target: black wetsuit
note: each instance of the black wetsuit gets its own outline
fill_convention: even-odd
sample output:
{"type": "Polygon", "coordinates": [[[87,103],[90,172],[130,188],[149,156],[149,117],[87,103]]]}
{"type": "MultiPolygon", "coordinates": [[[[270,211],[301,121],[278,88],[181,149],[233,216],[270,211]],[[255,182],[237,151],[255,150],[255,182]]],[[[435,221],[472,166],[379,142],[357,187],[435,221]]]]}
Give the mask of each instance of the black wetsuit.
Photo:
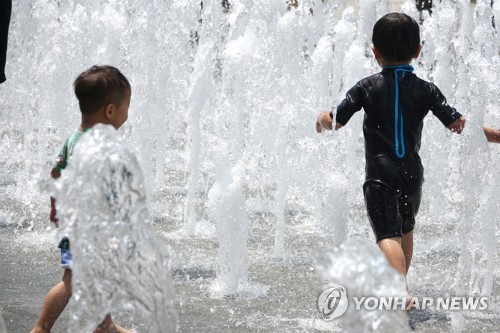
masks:
{"type": "Polygon", "coordinates": [[[364,78],[348,91],[345,99],[337,106],[336,122],[344,126],[355,112],[363,108],[365,112],[363,128],[365,140],[366,170],[366,180],[363,187],[366,205],[371,224],[377,240],[393,237],[400,237],[404,234],[413,230],[420,202],[423,177],[423,168],[418,153],[420,148],[423,120],[430,110],[446,127],[462,116],[454,108],[448,105],[444,96],[434,84],[420,79],[412,73],[413,67],[407,66],[387,66],[380,73],[364,78]],[[398,78],[398,84],[395,86],[395,74],[398,78]]]}
{"type": "Polygon", "coordinates": [[[7,46],[8,32],[10,21],[12,4],[12,0],[0,0],[0,84],[6,80],[5,73],[5,69],[7,46]]]}

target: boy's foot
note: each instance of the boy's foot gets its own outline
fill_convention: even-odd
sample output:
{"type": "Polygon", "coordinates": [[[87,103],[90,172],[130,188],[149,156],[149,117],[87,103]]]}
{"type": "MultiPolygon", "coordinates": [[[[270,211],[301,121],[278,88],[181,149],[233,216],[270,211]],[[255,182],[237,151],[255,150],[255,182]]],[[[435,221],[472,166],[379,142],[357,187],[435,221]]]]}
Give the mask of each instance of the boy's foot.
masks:
{"type": "Polygon", "coordinates": [[[46,330],[42,328],[35,327],[29,332],[32,333],[50,333],[50,331],[48,330],[46,330]]]}
{"type": "Polygon", "coordinates": [[[118,324],[114,324],[115,328],[117,333],[132,333],[132,331],[127,330],[119,325],[118,324]]]}
{"type": "Polygon", "coordinates": [[[412,312],[412,311],[416,309],[415,300],[412,296],[408,296],[408,300],[406,304],[406,310],[408,314],[412,312]]]}
{"type": "Polygon", "coordinates": [[[93,332],[94,333],[132,333],[131,331],[127,330],[119,325],[112,323],[108,325],[107,326],[105,322],[104,324],[99,325],[93,332]]]}
{"type": "Polygon", "coordinates": [[[115,324],[112,319],[110,314],[107,314],[105,318],[102,323],[97,326],[96,329],[94,329],[93,333],[132,333],[132,332],[125,329],[119,325],[115,324]]]}

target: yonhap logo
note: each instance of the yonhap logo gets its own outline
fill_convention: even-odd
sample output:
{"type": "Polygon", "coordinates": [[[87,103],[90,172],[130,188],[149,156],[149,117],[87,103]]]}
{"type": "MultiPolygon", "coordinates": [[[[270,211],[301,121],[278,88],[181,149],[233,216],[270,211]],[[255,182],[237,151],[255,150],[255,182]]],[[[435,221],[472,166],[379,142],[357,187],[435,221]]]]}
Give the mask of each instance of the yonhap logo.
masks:
{"type": "Polygon", "coordinates": [[[317,304],[320,312],[324,320],[332,320],[339,317],[345,313],[347,309],[348,305],[348,301],[345,288],[341,286],[337,286],[335,287],[330,287],[326,289],[319,295],[317,304]]]}
{"type": "Polygon", "coordinates": [[[343,315],[347,310],[350,301],[352,301],[352,310],[357,311],[399,311],[415,309],[418,310],[424,310],[428,309],[454,311],[486,311],[492,306],[498,305],[498,298],[485,296],[448,296],[444,297],[412,296],[351,296],[348,300],[346,289],[342,286],[332,286],[322,291],[317,300],[317,307],[323,319],[327,321],[335,319],[343,315]]]}

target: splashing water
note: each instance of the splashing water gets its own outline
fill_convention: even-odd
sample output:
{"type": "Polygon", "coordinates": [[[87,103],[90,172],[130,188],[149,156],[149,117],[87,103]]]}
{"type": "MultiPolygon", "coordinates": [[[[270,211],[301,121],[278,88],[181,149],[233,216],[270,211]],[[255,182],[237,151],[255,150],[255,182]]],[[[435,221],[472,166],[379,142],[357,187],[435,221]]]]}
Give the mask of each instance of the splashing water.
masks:
{"type": "Polygon", "coordinates": [[[208,204],[212,218],[216,223],[217,235],[219,247],[218,252],[218,277],[216,282],[220,291],[224,295],[236,295],[246,283],[247,273],[247,242],[249,225],[242,188],[241,173],[241,166],[235,166],[231,168],[227,160],[225,163],[221,162],[219,174],[208,195],[208,204]]]}
{"type": "Polygon", "coordinates": [[[353,297],[360,299],[364,297],[397,297],[401,299],[407,296],[404,277],[392,268],[380,250],[375,245],[368,245],[363,241],[352,239],[342,244],[339,249],[317,256],[317,268],[329,281],[343,287],[347,290],[348,302],[347,312],[339,318],[345,332],[366,332],[370,326],[374,332],[389,332],[400,333],[409,332],[406,312],[402,310],[387,311],[378,309],[369,311],[360,306],[360,310],[356,310],[356,305],[353,301],[353,297]]]}
{"type": "Polygon", "coordinates": [[[75,304],[72,310],[71,331],[80,332],[91,330],[103,320],[103,314],[121,310],[136,311],[146,322],[150,332],[175,332],[176,324],[176,317],[173,305],[174,296],[170,278],[168,251],[155,235],[149,215],[144,178],[136,157],[124,144],[111,126],[97,125],[83,136],[71,157],[71,161],[56,184],[56,197],[61,224],[60,234],[69,236],[73,258],[73,278],[72,285],[75,304]],[[81,320],[87,314],[91,322],[81,320]]]}

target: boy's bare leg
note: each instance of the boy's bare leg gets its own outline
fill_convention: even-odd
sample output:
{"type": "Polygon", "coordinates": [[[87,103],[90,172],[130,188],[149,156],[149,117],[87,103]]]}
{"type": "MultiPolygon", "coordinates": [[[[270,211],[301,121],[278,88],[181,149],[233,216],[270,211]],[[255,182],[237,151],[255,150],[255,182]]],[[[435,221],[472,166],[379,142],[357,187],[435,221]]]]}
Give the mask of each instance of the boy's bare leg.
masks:
{"type": "Polygon", "coordinates": [[[406,267],[405,256],[402,248],[401,241],[401,237],[395,237],[393,238],[387,238],[382,240],[378,242],[379,247],[385,255],[392,267],[398,271],[401,274],[406,277],[406,267]]]}
{"type": "Polygon", "coordinates": [[[403,235],[401,242],[402,249],[405,257],[405,261],[406,275],[408,272],[411,264],[413,252],[413,231],[404,234],[403,235]]]}
{"type": "Polygon", "coordinates": [[[65,269],[63,277],[61,281],[49,291],[45,298],[39,317],[31,333],[48,333],[51,329],[71,298],[71,285],[72,273],[70,269],[65,269]]]}
{"type": "MultiPolygon", "coordinates": [[[[405,280],[405,283],[408,292],[408,287],[406,276],[411,263],[413,248],[413,232],[405,233],[402,238],[397,237],[384,239],[378,242],[379,247],[386,256],[391,266],[404,276],[405,280]]],[[[408,298],[406,308],[409,311],[413,310],[414,304],[414,299],[408,293],[408,298]]]]}

